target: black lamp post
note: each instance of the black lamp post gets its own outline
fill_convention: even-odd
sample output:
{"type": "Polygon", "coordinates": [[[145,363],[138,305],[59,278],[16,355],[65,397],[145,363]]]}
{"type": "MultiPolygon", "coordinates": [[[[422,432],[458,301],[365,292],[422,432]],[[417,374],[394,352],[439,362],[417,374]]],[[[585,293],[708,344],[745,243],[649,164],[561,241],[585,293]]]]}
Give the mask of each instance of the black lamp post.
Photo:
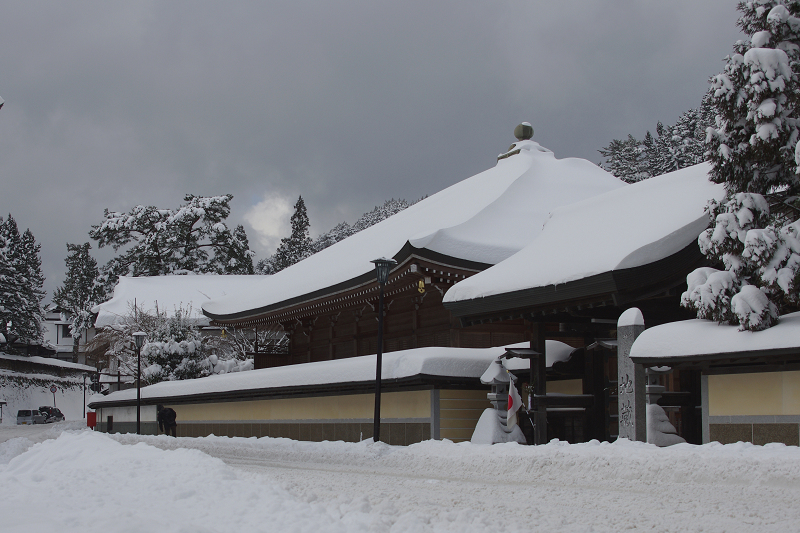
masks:
{"type": "Polygon", "coordinates": [[[137,435],[141,435],[140,428],[141,386],[141,349],[144,343],[146,333],[140,331],[133,333],[134,340],[137,350],[137,416],[136,429],[137,435]]]}
{"type": "Polygon", "coordinates": [[[374,423],[373,436],[373,441],[377,443],[380,439],[380,412],[381,390],[382,354],[383,332],[383,318],[384,286],[387,281],[392,266],[396,265],[396,261],[392,259],[382,258],[370,261],[375,264],[377,280],[379,284],[378,330],[376,373],[374,423]]]}

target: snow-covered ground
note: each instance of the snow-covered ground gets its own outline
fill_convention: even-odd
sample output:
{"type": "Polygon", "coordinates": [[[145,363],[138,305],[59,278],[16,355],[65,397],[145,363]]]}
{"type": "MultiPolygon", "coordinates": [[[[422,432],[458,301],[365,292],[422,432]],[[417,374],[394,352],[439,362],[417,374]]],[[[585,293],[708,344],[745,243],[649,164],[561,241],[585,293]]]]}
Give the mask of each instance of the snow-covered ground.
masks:
{"type": "Polygon", "coordinates": [[[48,427],[0,428],[0,514],[3,531],[37,532],[150,531],[200,532],[303,531],[342,532],[509,531],[616,532],[626,530],[661,531],[798,531],[800,527],[800,449],[781,445],[679,445],[665,449],[625,441],[613,444],[591,443],[576,445],[555,442],[535,448],[511,444],[488,446],[429,441],[402,448],[379,443],[299,442],[286,439],[206,437],[197,439],[104,434],[78,430],[76,421],[48,427]]]}

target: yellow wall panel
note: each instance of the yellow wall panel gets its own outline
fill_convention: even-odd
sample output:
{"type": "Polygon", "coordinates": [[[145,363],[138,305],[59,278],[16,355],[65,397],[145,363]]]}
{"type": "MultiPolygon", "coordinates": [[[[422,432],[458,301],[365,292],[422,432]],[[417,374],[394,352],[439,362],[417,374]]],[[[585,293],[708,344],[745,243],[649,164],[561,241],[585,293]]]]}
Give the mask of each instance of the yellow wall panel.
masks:
{"type": "Polygon", "coordinates": [[[471,400],[473,399],[460,400],[454,399],[440,400],[439,405],[441,410],[450,409],[484,409],[492,406],[485,397],[483,400],[471,400]]]}
{"type": "Polygon", "coordinates": [[[456,442],[470,440],[474,431],[474,428],[464,428],[460,429],[454,428],[442,428],[440,431],[440,437],[443,439],[448,439],[456,442]]]}
{"type": "Polygon", "coordinates": [[[472,390],[440,389],[439,393],[440,397],[440,400],[445,399],[467,399],[486,400],[486,394],[490,392],[488,386],[486,390],[472,390]]]}
{"type": "Polygon", "coordinates": [[[800,371],[792,371],[790,372],[782,372],[783,378],[783,406],[784,414],[791,415],[795,415],[800,414],[800,371]]]}
{"type": "Polygon", "coordinates": [[[709,416],[779,415],[800,415],[800,370],[789,372],[772,372],[718,375],[708,375],[709,409],[709,416]]]}
{"type": "MultiPolygon", "coordinates": [[[[374,417],[374,394],[369,394],[305,398],[300,398],[231,402],[173,405],[179,420],[188,421],[278,420],[361,419],[374,417]]],[[[429,418],[431,413],[430,390],[421,391],[393,392],[381,394],[381,416],[387,418],[429,418]]]]}
{"type": "Polygon", "coordinates": [[[582,379],[573,379],[569,380],[547,381],[546,388],[547,393],[554,393],[578,395],[583,393],[583,384],[582,379]]]}
{"type": "Polygon", "coordinates": [[[451,428],[469,428],[472,432],[476,425],[481,413],[478,413],[478,416],[469,419],[443,418],[440,419],[440,429],[451,428]]]}

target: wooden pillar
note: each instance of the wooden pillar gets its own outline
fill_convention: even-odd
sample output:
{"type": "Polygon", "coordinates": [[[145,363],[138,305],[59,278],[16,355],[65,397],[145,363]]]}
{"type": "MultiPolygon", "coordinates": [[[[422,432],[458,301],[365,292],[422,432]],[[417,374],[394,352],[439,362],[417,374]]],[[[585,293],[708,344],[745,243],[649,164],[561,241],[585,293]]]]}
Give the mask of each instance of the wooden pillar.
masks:
{"type": "Polygon", "coordinates": [[[359,322],[363,312],[363,310],[354,310],[354,320],[353,345],[353,356],[360,356],[359,349],[359,322]]]}
{"type": "Polygon", "coordinates": [[[546,356],[545,325],[542,321],[532,323],[530,348],[541,354],[531,358],[531,383],[534,392],[533,411],[534,437],[534,444],[547,444],[547,438],[546,386],[546,356]]]}
{"type": "Polygon", "coordinates": [[[683,368],[679,370],[680,375],[679,380],[681,391],[688,391],[690,394],[688,405],[681,406],[681,436],[688,442],[692,444],[702,444],[702,422],[700,408],[702,404],[701,397],[701,372],[697,369],[683,368]]]}
{"type": "Polygon", "coordinates": [[[422,297],[414,298],[413,308],[411,320],[412,335],[411,336],[411,348],[418,348],[418,332],[417,334],[419,320],[418,316],[418,312],[422,301],[422,297]]]}
{"type": "Polygon", "coordinates": [[[334,350],[334,342],[337,322],[341,314],[341,311],[335,315],[330,316],[329,332],[328,349],[328,359],[333,360],[335,355],[334,350]]]}

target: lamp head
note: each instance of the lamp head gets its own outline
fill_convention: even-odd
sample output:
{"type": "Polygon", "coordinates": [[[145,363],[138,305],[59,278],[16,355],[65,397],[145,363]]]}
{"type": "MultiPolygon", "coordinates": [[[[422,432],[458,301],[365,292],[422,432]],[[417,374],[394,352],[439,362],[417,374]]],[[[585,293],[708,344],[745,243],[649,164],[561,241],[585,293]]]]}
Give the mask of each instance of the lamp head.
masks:
{"type": "Polygon", "coordinates": [[[138,332],[133,333],[134,340],[137,348],[137,349],[141,349],[147,336],[145,332],[138,331],[140,332],[138,332]]]}
{"type": "Polygon", "coordinates": [[[395,260],[382,257],[382,258],[370,261],[375,264],[377,281],[382,284],[387,282],[390,270],[393,266],[397,264],[395,260]]]}

